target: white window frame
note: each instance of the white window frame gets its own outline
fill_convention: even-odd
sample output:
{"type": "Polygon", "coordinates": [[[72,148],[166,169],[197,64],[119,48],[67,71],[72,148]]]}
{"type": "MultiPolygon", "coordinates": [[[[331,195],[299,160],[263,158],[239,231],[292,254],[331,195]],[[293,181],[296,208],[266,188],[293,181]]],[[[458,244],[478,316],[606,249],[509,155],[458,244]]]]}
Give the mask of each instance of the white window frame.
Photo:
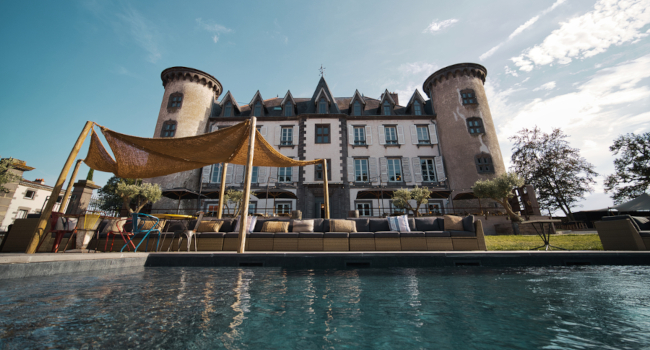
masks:
{"type": "Polygon", "coordinates": [[[221,177],[222,179],[221,172],[223,168],[223,167],[221,163],[217,164],[213,164],[212,174],[210,183],[221,183],[221,177]]]}
{"type": "Polygon", "coordinates": [[[383,110],[383,115],[391,115],[391,105],[389,101],[385,100],[382,106],[383,110]]]}
{"type": "Polygon", "coordinates": [[[373,216],[373,212],[372,201],[359,201],[355,202],[355,209],[359,211],[359,216],[362,217],[369,217],[373,216]]]}
{"type": "Polygon", "coordinates": [[[366,143],[365,126],[355,126],[353,130],[354,130],[354,145],[366,145],[366,143]]]}
{"type": "Polygon", "coordinates": [[[292,116],[293,114],[293,104],[289,101],[285,103],[284,108],[284,115],[285,117],[292,116]]]}
{"type": "Polygon", "coordinates": [[[421,107],[419,101],[415,100],[417,101],[414,101],[413,106],[414,111],[414,115],[422,115],[421,107]]]}
{"type": "Polygon", "coordinates": [[[292,181],[292,167],[279,167],[278,170],[278,177],[277,175],[278,182],[283,183],[291,183],[292,181]]]}
{"type": "Polygon", "coordinates": [[[28,214],[29,214],[29,210],[23,209],[18,209],[16,215],[15,219],[22,219],[27,218],[28,214]]]}
{"type": "Polygon", "coordinates": [[[292,210],[292,202],[288,201],[290,202],[276,202],[275,205],[275,212],[278,214],[290,214],[292,210]]]}
{"type": "Polygon", "coordinates": [[[429,130],[428,126],[426,126],[416,125],[416,129],[418,137],[418,144],[431,144],[431,139],[429,134],[429,130]]]}
{"type": "Polygon", "coordinates": [[[258,183],[259,177],[259,167],[257,166],[253,166],[251,174],[251,183],[258,183]]]}
{"type": "Polygon", "coordinates": [[[403,182],[403,172],[401,164],[401,158],[387,158],[387,166],[388,182],[403,182]]]}
{"type": "Polygon", "coordinates": [[[281,141],[280,145],[283,146],[292,146],[293,144],[293,127],[282,127],[281,130],[281,141]]]}
{"type": "Polygon", "coordinates": [[[34,190],[29,189],[25,192],[24,199],[34,199],[36,195],[36,191],[34,190]],[[30,193],[31,191],[31,196],[29,195],[30,193]]]}
{"type": "Polygon", "coordinates": [[[395,126],[384,126],[385,138],[385,144],[390,145],[395,145],[399,144],[399,142],[397,132],[397,127],[395,126]],[[391,136],[394,138],[389,138],[389,136],[391,136]]]}
{"type": "Polygon", "coordinates": [[[437,181],[437,177],[435,171],[435,163],[433,158],[420,158],[420,167],[421,169],[423,182],[435,182],[437,181]]]}
{"type": "Polygon", "coordinates": [[[358,159],[354,159],[355,182],[368,182],[369,180],[369,176],[368,159],[366,158],[356,158],[358,159]]]}

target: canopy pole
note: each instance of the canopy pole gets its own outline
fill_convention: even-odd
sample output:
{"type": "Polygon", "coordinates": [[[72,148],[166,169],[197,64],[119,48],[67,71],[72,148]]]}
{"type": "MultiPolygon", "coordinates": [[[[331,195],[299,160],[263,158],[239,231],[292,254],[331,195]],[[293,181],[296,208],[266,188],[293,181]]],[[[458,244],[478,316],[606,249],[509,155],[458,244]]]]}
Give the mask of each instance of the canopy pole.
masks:
{"type": "Polygon", "coordinates": [[[229,163],[223,163],[222,168],[221,180],[220,187],[220,191],[219,204],[218,209],[217,218],[220,219],[222,218],[224,202],[223,197],[224,199],[225,189],[226,175],[228,164],[229,163]]]}
{"type": "Polygon", "coordinates": [[[63,212],[68,202],[69,197],[75,180],[81,163],[85,159],[78,159],[74,169],[69,183],[63,198],[60,206],[59,209],[60,212],[63,212]]]}
{"type": "Polygon", "coordinates": [[[244,188],[243,202],[241,205],[242,210],[241,214],[239,230],[239,246],[238,253],[245,253],[245,245],[247,229],[247,220],[250,196],[250,190],[252,175],[256,129],[256,117],[251,117],[250,128],[249,148],[248,152],[244,188]]]}
{"type": "Polygon", "coordinates": [[[324,183],[323,181],[324,193],[325,215],[325,219],[330,219],[330,210],[329,197],[328,186],[327,165],[327,160],[323,158],[323,175],[324,183]]]}
{"type": "Polygon", "coordinates": [[[32,235],[31,240],[26,251],[27,254],[34,254],[41,239],[45,234],[45,229],[52,212],[52,210],[57,200],[69,171],[75,159],[87,136],[95,122],[87,121],[69,155],[59,176],[46,205],[41,214],[39,222],[32,235]]]}

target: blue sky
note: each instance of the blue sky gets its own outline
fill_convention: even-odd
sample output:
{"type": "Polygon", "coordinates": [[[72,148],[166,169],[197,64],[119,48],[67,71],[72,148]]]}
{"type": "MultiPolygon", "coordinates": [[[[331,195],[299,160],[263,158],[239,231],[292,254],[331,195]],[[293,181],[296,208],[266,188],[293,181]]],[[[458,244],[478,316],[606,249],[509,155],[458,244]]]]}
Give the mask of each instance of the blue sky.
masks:
{"type": "MultiPolygon", "coordinates": [[[[37,169],[25,174],[27,179],[43,178],[52,186],[86,119],[120,132],[151,138],[163,95],[160,72],[170,66],[194,67],[215,76],[241,102],[248,102],[259,88],[264,98],[284,95],[289,88],[295,97],[310,97],[318,81],[320,64],[326,67],[325,76],[335,96],[351,96],[356,89],[368,96],[378,97],[386,89],[397,91],[404,102],[433,71],[455,63],[472,62],[483,64],[488,70],[486,89],[504,157],[509,160],[511,144],[507,139],[522,128],[537,125],[546,131],[558,126],[570,136],[569,140],[602,176],[613,173],[613,157],[608,148],[616,137],[627,132],[650,132],[650,1],[583,0],[551,0],[543,1],[435,1],[275,1],[194,1],[190,2],[166,1],[74,1],[6,2],[0,15],[1,73],[0,95],[4,106],[0,156],[19,158],[37,169]]],[[[582,209],[592,209],[612,205],[608,195],[603,193],[601,177],[594,193],[588,196],[582,209]]],[[[94,180],[101,185],[111,176],[97,172],[94,180]]],[[[84,164],[80,177],[88,171],[84,164]]]]}

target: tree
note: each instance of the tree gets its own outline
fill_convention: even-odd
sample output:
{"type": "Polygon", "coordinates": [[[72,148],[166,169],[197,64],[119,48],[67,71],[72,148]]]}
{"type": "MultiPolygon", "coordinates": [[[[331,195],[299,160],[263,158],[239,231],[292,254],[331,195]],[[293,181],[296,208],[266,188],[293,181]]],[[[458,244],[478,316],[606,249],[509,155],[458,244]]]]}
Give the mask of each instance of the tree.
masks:
{"type": "Polygon", "coordinates": [[[93,181],[94,171],[95,170],[91,168],[88,173],[86,179],[88,181],[93,181]]]}
{"type": "Polygon", "coordinates": [[[533,129],[524,128],[515,136],[509,138],[513,143],[513,153],[511,158],[512,164],[511,169],[522,177],[526,183],[534,185],[540,206],[553,210],[561,210],[573,221],[572,209],[580,199],[584,199],[585,194],[593,191],[593,186],[596,182],[594,178],[599,175],[594,171],[594,166],[581,157],[578,149],[570,147],[566,135],[558,128],[552,130],[550,134],[543,133],[536,125],[533,129]]]}
{"type": "MultiPolygon", "coordinates": [[[[114,176],[112,176],[102,188],[98,190],[99,195],[101,199],[100,209],[108,211],[119,211],[123,204],[123,200],[121,196],[116,192],[118,184],[121,182],[125,182],[127,184],[136,184],[136,179],[125,179],[114,176]]],[[[128,207],[135,207],[135,202],[133,200],[128,207]]],[[[125,208],[126,213],[127,208],[125,208]]]]}
{"type": "MultiPolygon", "coordinates": [[[[507,199],[514,196],[512,189],[523,186],[525,182],[519,175],[513,172],[509,172],[490,180],[480,180],[475,183],[472,188],[473,193],[479,198],[490,198],[500,203],[504,208],[513,223],[521,222],[523,219],[513,211],[507,199]]],[[[519,230],[515,229],[515,233],[519,230]]]]}
{"type": "Polygon", "coordinates": [[[615,159],[614,163],[615,167],[615,174],[608,175],[605,180],[605,192],[613,192],[612,197],[616,205],[635,198],[642,194],[647,192],[650,187],[650,132],[644,134],[636,135],[632,133],[619,136],[610,147],[610,150],[615,156],[620,154],[620,158],[615,159]]]}
{"type": "Polygon", "coordinates": [[[412,211],[414,216],[419,216],[419,209],[422,204],[426,204],[430,196],[431,192],[427,187],[420,188],[417,186],[411,190],[407,189],[400,189],[393,192],[392,200],[394,205],[399,208],[406,209],[412,211]],[[415,208],[411,207],[410,200],[415,200],[416,204],[415,208]]]}
{"type": "Polygon", "coordinates": [[[115,193],[121,197],[123,202],[123,208],[128,208],[130,214],[137,213],[148,203],[154,203],[160,199],[162,195],[162,191],[158,184],[144,183],[143,184],[141,179],[137,179],[135,184],[127,184],[124,180],[118,183],[115,193]],[[135,201],[135,210],[130,207],[131,201],[135,201]]]}
{"type": "Polygon", "coordinates": [[[8,193],[10,190],[3,186],[6,184],[15,181],[20,180],[20,176],[17,175],[11,172],[11,169],[13,169],[13,165],[14,159],[12,158],[5,158],[0,160],[0,192],[8,193]]]}
{"type": "MultiPolygon", "coordinates": [[[[229,213],[230,210],[229,203],[233,203],[234,207],[233,208],[235,217],[240,215],[241,205],[243,200],[244,194],[243,190],[228,189],[224,194],[223,203],[229,213]]],[[[256,195],[251,190],[250,195],[252,196],[256,195]]]]}

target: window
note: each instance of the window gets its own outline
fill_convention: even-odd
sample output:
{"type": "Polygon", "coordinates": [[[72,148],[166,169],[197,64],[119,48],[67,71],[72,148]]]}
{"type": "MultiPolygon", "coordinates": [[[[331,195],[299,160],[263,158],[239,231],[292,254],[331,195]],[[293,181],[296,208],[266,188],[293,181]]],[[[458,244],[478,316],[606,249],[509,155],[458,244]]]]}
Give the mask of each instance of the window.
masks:
{"type": "Polygon", "coordinates": [[[423,178],[423,182],[436,182],[436,177],[435,173],[434,160],[431,158],[421,158],[420,160],[422,176],[423,178]]]}
{"type": "MultiPolygon", "coordinates": [[[[322,164],[316,164],[315,167],[315,181],[323,181],[323,173],[322,164]]],[[[327,159],[327,172],[328,180],[332,181],[331,174],[331,163],[330,159],[327,159]]]]}
{"type": "Polygon", "coordinates": [[[359,216],[361,217],[368,216],[372,216],[372,202],[356,202],[355,204],[356,208],[359,212],[359,216]]]}
{"type": "Polygon", "coordinates": [[[292,116],[293,114],[293,104],[290,102],[286,102],[284,106],[284,116],[292,116]]]}
{"type": "Polygon", "coordinates": [[[29,199],[34,199],[35,195],[35,191],[31,190],[27,190],[25,194],[24,198],[29,199]]]}
{"type": "Polygon", "coordinates": [[[463,103],[463,105],[470,105],[477,104],[477,101],[474,90],[468,89],[466,90],[461,91],[461,95],[463,103]]]}
{"type": "Polygon", "coordinates": [[[254,106],[254,113],[253,115],[257,117],[261,116],[261,113],[262,105],[260,101],[257,101],[254,106]]]}
{"type": "Polygon", "coordinates": [[[319,102],[319,113],[322,114],[327,114],[327,102],[323,97],[319,102]]]}
{"type": "Polygon", "coordinates": [[[279,214],[290,214],[292,210],[292,203],[290,202],[277,202],[275,208],[276,206],[276,213],[279,214]]]}
{"type": "Polygon", "coordinates": [[[257,202],[249,202],[248,213],[252,215],[256,214],[257,210],[257,202]]]}
{"type": "Polygon", "coordinates": [[[328,124],[316,124],[316,143],[330,143],[330,125],[328,124]]]}
{"type": "Polygon", "coordinates": [[[16,218],[17,219],[22,219],[27,218],[28,212],[28,210],[20,209],[17,211],[16,218]]]}
{"type": "Polygon", "coordinates": [[[368,180],[368,160],[366,159],[356,159],[354,160],[355,172],[355,177],[354,181],[359,182],[367,182],[368,180]]]}
{"type": "Polygon", "coordinates": [[[354,115],[356,116],[360,116],[361,114],[361,103],[359,101],[355,101],[353,107],[354,115]]]}
{"type": "Polygon", "coordinates": [[[418,144],[430,144],[430,138],[428,126],[417,126],[417,130],[418,144]]]}
{"type": "Polygon", "coordinates": [[[251,183],[258,183],[259,168],[258,166],[254,166],[252,170],[251,183]]]}
{"type": "Polygon", "coordinates": [[[280,145],[286,146],[290,146],[293,145],[293,137],[292,133],[293,131],[293,127],[282,127],[281,132],[281,141],[280,145]]]}
{"type": "Polygon", "coordinates": [[[475,158],[476,165],[478,173],[494,173],[494,169],[492,164],[492,160],[490,155],[485,153],[484,153],[477,155],[475,158]]]}
{"type": "Polygon", "coordinates": [[[388,181],[391,182],[400,182],[402,181],[402,177],[401,160],[399,159],[387,159],[388,175],[388,181]]]}
{"type": "Polygon", "coordinates": [[[221,181],[221,176],[222,178],[221,172],[223,168],[222,164],[214,164],[213,166],[212,173],[212,177],[211,182],[214,183],[220,183],[221,181]]]}
{"type": "Polygon", "coordinates": [[[181,107],[183,98],[183,94],[179,93],[172,93],[169,98],[168,103],[168,108],[172,108],[177,109],[181,107]]]}
{"type": "Polygon", "coordinates": [[[282,182],[286,183],[288,182],[292,182],[292,167],[282,167],[278,168],[278,182],[282,182]]]}
{"type": "Polygon", "coordinates": [[[163,125],[161,132],[161,137],[174,137],[176,129],[177,123],[176,121],[166,121],[163,125]]]}
{"type": "Polygon", "coordinates": [[[396,127],[394,126],[386,126],[384,127],[385,135],[385,143],[388,144],[398,144],[398,140],[397,136],[396,127]]]}
{"type": "Polygon", "coordinates": [[[419,101],[414,101],[413,106],[414,115],[422,115],[421,109],[421,105],[420,105],[419,101]]]}
{"type": "Polygon", "coordinates": [[[467,121],[468,130],[470,134],[483,134],[485,133],[483,123],[481,118],[475,117],[471,117],[473,118],[468,118],[467,121]]]}
{"type": "Polygon", "coordinates": [[[442,201],[438,200],[429,200],[427,204],[427,210],[429,215],[440,215],[444,214],[442,201]]]}
{"type": "Polygon", "coordinates": [[[391,115],[391,106],[389,101],[384,101],[383,106],[383,114],[386,115],[391,115]]]}
{"type": "Polygon", "coordinates": [[[391,215],[400,215],[404,214],[405,211],[404,208],[399,208],[396,206],[392,200],[390,200],[390,209],[391,215]]]}
{"type": "Polygon", "coordinates": [[[354,145],[366,145],[365,127],[361,126],[362,127],[354,127],[354,145]]]}
{"type": "Polygon", "coordinates": [[[231,117],[232,111],[232,104],[233,103],[229,102],[225,105],[224,109],[224,113],[223,116],[226,117],[231,117]]]}

